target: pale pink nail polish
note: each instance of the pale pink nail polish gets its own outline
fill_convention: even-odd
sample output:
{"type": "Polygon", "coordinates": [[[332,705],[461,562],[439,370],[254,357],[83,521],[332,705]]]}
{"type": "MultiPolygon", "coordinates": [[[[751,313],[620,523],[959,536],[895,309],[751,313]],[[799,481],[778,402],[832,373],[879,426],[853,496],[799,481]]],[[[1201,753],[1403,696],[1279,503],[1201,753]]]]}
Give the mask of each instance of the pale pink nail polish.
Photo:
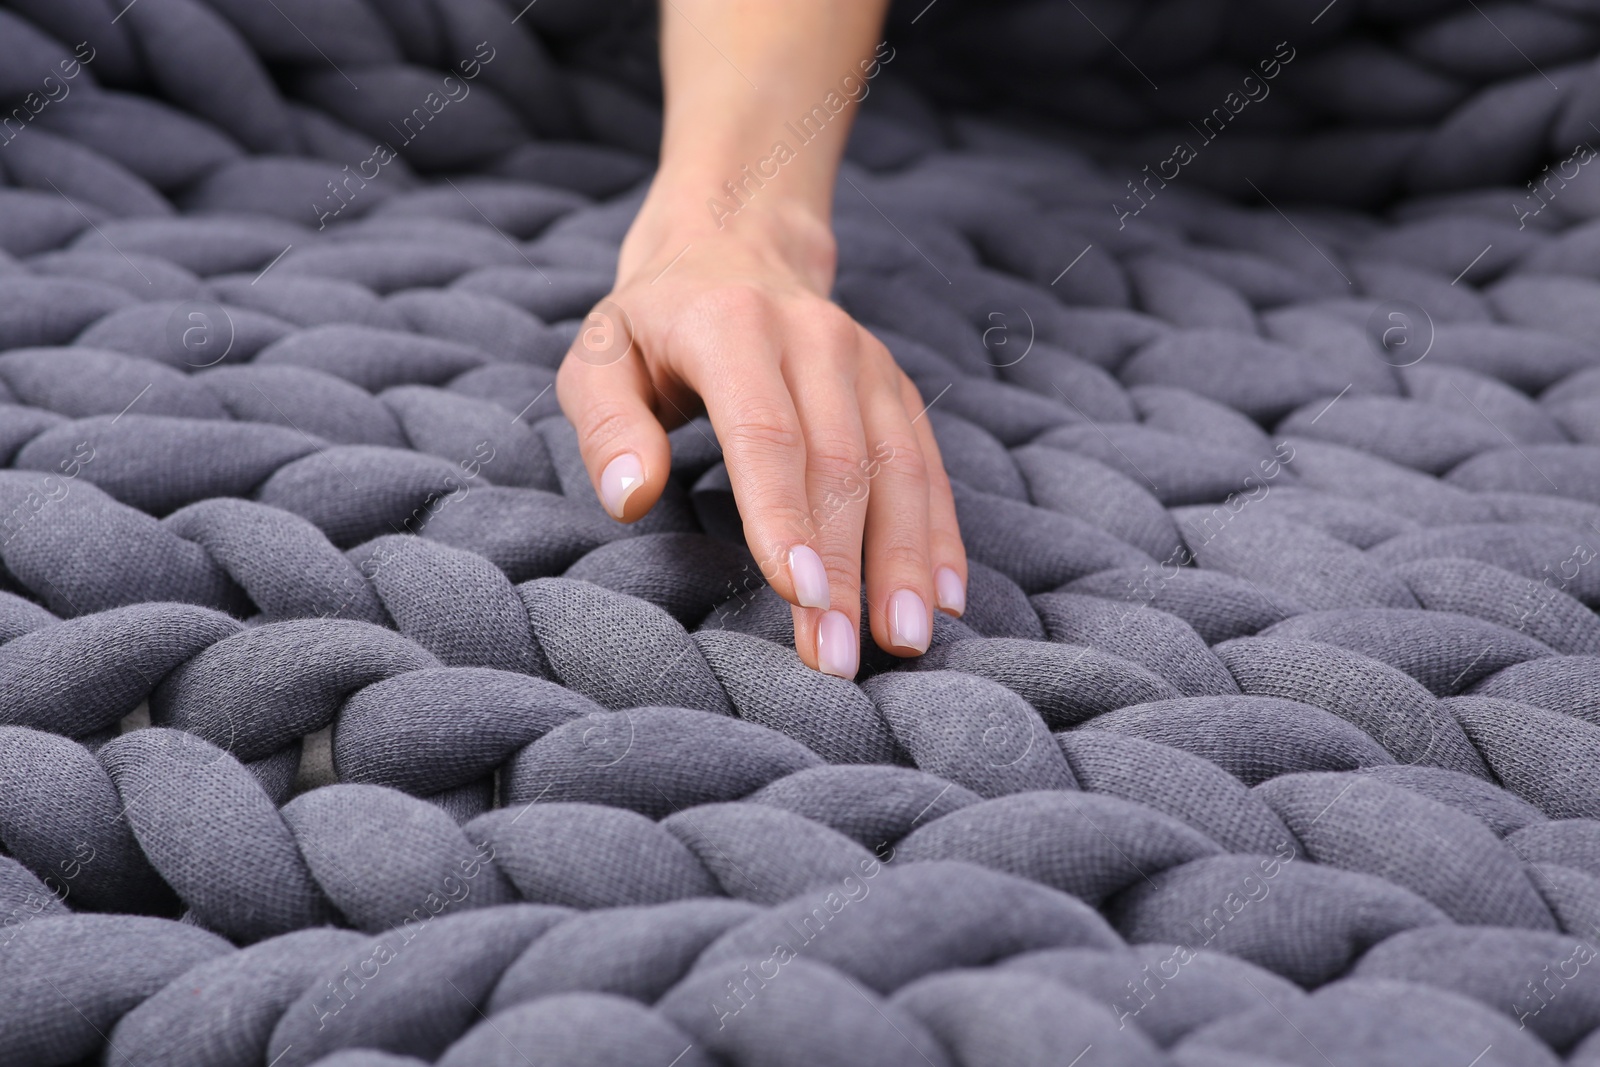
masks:
{"type": "Polygon", "coordinates": [[[623,453],[615,458],[604,468],[600,483],[600,494],[602,502],[608,512],[619,521],[624,518],[626,501],[644,482],[644,472],[639,458],[634,453],[623,453]]]}
{"type": "Polygon", "coordinates": [[[926,607],[921,597],[910,589],[901,589],[890,595],[888,606],[889,622],[891,642],[898,648],[912,649],[920,653],[926,651],[930,640],[930,623],[926,607]]]}
{"type": "Polygon", "coordinates": [[[959,615],[964,612],[966,601],[965,588],[959,576],[952,568],[940,566],[935,572],[935,585],[938,607],[949,614],[959,615]]]}
{"type": "Polygon", "coordinates": [[[816,552],[804,544],[797,544],[790,549],[788,556],[790,576],[800,605],[809,608],[827,608],[830,603],[829,582],[825,566],[816,552]]]}
{"type": "Polygon", "coordinates": [[[843,612],[829,610],[819,620],[817,638],[818,666],[823,673],[848,679],[853,678],[857,670],[859,651],[859,639],[857,629],[843,612]]]}

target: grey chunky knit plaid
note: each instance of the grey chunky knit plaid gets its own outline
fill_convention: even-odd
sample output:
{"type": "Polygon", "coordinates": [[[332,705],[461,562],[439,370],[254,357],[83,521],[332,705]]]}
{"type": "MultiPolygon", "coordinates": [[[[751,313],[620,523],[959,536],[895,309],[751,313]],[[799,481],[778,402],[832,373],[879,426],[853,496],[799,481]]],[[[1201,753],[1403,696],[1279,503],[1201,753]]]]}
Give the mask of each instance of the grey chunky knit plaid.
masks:
{"type": "Polygon", "coordinates": [[[660,125],[647,10],[569,0],[0,0],[0,1041],[0,1064],[689,1067],[845,1064],[945,1067],[1523,1067],[1600,1065],[1600,173],[1600,3],[1429,0],[1107,0],[913,4],[890,17],[894,58],[871,83],[838,190],[839,303],[886,342],[927,399],[973,563],[966,615],[937,618],[929,653],[904,662],[865,647],[855,683],[809,671],[794,654],[787,611],[744,548],[721,453],[704,418],[673,432],[673,481],[647,520],[623,527],[600,508],[552,389],[555,368],[614,273],[617,248],[650,178],[660,125]]]}

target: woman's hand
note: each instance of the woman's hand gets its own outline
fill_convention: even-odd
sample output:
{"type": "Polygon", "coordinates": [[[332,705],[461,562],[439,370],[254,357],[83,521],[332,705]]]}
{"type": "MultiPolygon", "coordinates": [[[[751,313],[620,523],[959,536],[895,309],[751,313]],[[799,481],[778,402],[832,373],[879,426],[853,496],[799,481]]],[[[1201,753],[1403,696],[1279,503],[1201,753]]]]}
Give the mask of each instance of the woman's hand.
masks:
{"type": "Polygon", "coordinates": [[[749,547],[772,587],[793,606],[796,646],[803,661],[830,674],[853,678],[858,666],[863,553],[871,633],[881,648],[906,657],[927,650],[934,606],[959,615],[965,605],[966,567],[952,498],[921,398],[884,346],[829,301],[837,256],[829,223],[836,174],[854,112],[894,49],[875,45],[888,0],[810,0],[803,4],[774,4],[769,0],[674,0],[661,6],[665,105],[660,164],[651,189],[622,246],[616,287],[571,349],[557,377],[558,398],[574,426],[599,499],[622,521],[636,520],[658,500],[669,474],[666,430],[705,410],[720,442],[749,547]]]}
{"type": "Polygon", "coordinates": [[[616,287],[581,332],[556,378],[561,406],[576,427],[586,465],[602,502],[620,521],[636,521],[658,500],[669,474],[669,446],[666,431],[705,410],[722,448],[749,547],[772,587],[793,606],[796,647],[806,664],[846,679],[856,674],[863,553],[871,633],[879,646],[899,656],[916,655],[928,648],[933,607],[959,615],[965,606],[966,565],[951,492],[919,393],[880,342],[827,299],[834,272],[834,240],[824,218],[784,197],[754,198],[725,226],[718,226],[702,202],[686,202],[659,179],[622,247],[616,287]]]}

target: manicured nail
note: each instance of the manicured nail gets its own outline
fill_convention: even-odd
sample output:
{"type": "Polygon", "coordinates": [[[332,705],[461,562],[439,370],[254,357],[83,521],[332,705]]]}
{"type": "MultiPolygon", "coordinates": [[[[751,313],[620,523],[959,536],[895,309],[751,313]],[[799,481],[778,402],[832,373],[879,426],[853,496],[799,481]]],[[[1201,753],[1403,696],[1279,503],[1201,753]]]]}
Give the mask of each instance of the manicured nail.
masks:
{"type": "Polygon", "coordinates": [[[947,613],[958,616],[964,612],[966,600],[965,588],[958,574],[950,567],[942,566],[936,569],[934,577],[938,607],[947,613]]]}
{"type": "Polygon", "coordinates": [[[644,472],[639,458],[634,453],[624,453],[613,459],[603,470],[600,485],[600,493],[603,505],[610,514],[620,521],[624,518],[626,501],[644,482],[644,472]]]}
{"type": "Polygon", "coordinates": [[[823,673],[848,679],[853,678],[857,670],[859,651],[859,641],[858,632],[844,613],[831,610],[823,614],[819,622],[817,638],[817,646],[819,667],[823,673]]]}
{"type": "Polygon", "coordinates": [[[797,597],[801,606],[809,608],[827,608],[830,603],[829,582],[825,566],[816,552],[804,544],[797,544],[790,549],[788,556],[788,566],[797,597]]]}
{"type": "Polygon", "coordinates": [[[925,604],[918,594],[908,589],[901,589],[891,594],[888,605],[891,642],[897,647],[914,649],[919,653],[926,651],[930,640],[929,621],[925,604]]]}

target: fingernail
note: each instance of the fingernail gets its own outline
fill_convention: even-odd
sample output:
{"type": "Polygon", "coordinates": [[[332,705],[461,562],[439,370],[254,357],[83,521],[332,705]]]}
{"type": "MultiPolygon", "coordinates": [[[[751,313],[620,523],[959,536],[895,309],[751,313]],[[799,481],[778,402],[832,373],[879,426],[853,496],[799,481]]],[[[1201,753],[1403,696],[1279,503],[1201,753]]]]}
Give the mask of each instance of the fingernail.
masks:
{"type": "Polygon", "coordinates": [[[634,453],[624,453],[613,459],[603,470],[600,485],[600,493],[603,505],[610,514],[620,521],[624,518],[626,501],[644,482],[644,472],[639,458],[634,453]]]}
{"type": "Polygon", "coordinates": [[[789,549],[788,560],[790,574],[800,606],[811,608],[827,608],[830,603],[829,581],[826,570],[818,554],[806,545],[798,544],[789,549]]]}
{"type": "Polygon", "coordinates": [[[964,586],[958,574],[950,567],[942,566],[937,568],[934,575],[937,601],[940,609],[952,615],[959,615],[964,612],[966,599],[964,586]]]}
{"type": "Polygon", "coordinates": [[[847,679],[853,678],[857,669],[859,650],[859,638],[856,628],[845,614],[839,611],[830,610],[823,614],[819,622],[817,638],[818,661],[820,669],[823,673],[847,679]]]}
{"type": "Polygon", "coordinates": [[[930,640],[929,623],[926,606],[918,594],[908,589],[901,589],[891,594],[888,605],[891,641],[896,647],[913,649],[920,653],[926,651],[930,640]]]}

